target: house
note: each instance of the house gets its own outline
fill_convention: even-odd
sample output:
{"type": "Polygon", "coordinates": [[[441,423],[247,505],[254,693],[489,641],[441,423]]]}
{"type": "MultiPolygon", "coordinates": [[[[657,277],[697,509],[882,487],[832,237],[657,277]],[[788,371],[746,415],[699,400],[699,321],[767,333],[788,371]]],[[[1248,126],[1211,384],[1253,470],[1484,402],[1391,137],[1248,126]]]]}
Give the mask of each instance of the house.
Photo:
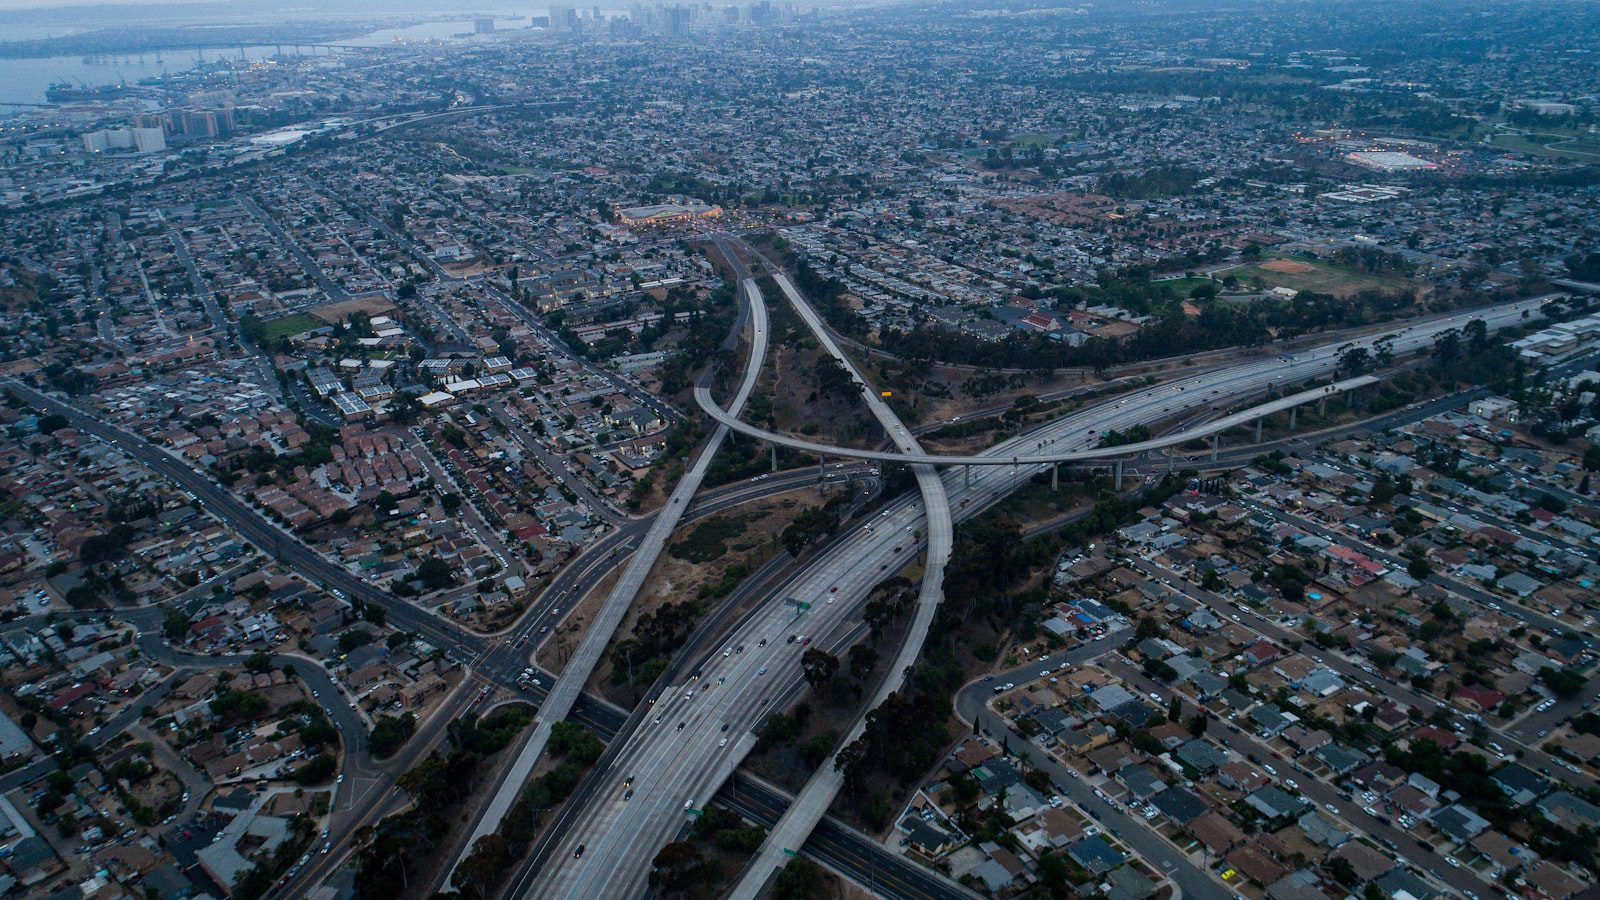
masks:
{"type": "Polygon", "coordinates": [[[1495,582],[1496,586],[1521,598],[1525,598],[1537,592],[1544,587],[1542,583],[1522,572],[1518,571],[1510,573],[1495,582]]]}
{"type": "Polygon", "coordinates": [[[1318,729],[1309,729],[1297,724],[1283,730],[1283,738],[1302,753],[1312,752],[1331,743],[1332,739],[1328,732],[1318,729]]]}
{"type": "Polygon", "coordinates": [[[1490,823],[1472,810],[1460,804],[1453,804],[1436,811],[1429,820],[1435,828],[1459,843],[1466,843],[1490,827],[1490,823]]]}
{"type": "Polygon", "coordinates": [[[1127,854],[1113,847],[1103,834],[1095,834],[1068,847],[1068,855],[1082,867],[1096,875],[1103,874],[1123,864],[1127,858],[1127,854]]]}
{"type": "Polygon", "coordinates": [[[1145,800],[1166,788],[1166,783],[1147,765],[1136,763],[1122,767],[1114,775],[1127,789],[1130,795],[1141,800],[1145,800]]]}
{"type": "Polygon", "coordinates": [[[1310,870],[1302,868],[1288,874],[1269,885],[1266,896],[1270,900],[1325,900],[1327,895],[1320,889],[1318,876],[1310,870]]]}
{"type": "Polygon", "coordinates": [[[1270,822],[1299,818],[1310,806],[1304,799],[1290,794],[1272,784],[1258,790],[1246,797],[1244,802],[1259,813],[1270,822]]]}
{"type": "Polygon", "coordinates": [[[1361,881],[1371,881],[1395,866],[1395,861],[1379,850],[1360,841],[1349,841],[1329,855],[1329,859],[1342,859],[1349,863],[1361,881]]]}
{"type": "Polygon", "coordinates": [[[1500,691],[1481,685],[1463,685],[1456,690],[1453,701],[1470,711],[1482,713],[1498,710],[1505,700],[1505,695],[1500,691]]]}
{"type": "Polygon", "coordinates": [[[1036,857],[1042,853],[1061,850],[1083,837],[1082,827],[1074,816],[1061,809],[1051,807],[1042,810],[1034,820],[1022,828],[1021,841],[1036,857]]]}
{"type": "Polygon", "coordinates": [[[1183,786],[1173,786],[1153,796],[1150,801],[1160,812],[1175,822],[1186,825],[1210,811],[1210,807],[1198,796],[1183,786]]]}
{"type": "Polygon", "coordinates": [[[1247,793],[1256,790],[1271,783],[1271,778],[1254,765],[1243,761],[1232,761],[1221,767],[1218,773],[1218,782],[1226,789],[1247,793]]]}
{"type": "Polygon", "coordinates": [[[1352,835],[1345,830],[1313,808],[1298,819],[1298,824],[1312,842],[1330,848],[1336,848],[1351,839],[1352,835]]]}
{"type": "Polygon", "coordinates": [[[49,878],[63,867],[48,843],[36,835],[29,835],[11,846],[11,855],[5,862],[21,884],[28,886],[39,884],[49,878]]]}
{"type": "Polygon", "coordinates": [[[1523,872],[1522,879],[1536,891],[1540,896],[1554,900],[1563,900],[1583,892],[1587,886],[1563,868],[1555,865],[1549,861],[1540,861],[1533,864],[1523,872]]]}
{"type": "Polygon", "coordinates": [[[1586,826],[1593,828],[1600,827],[1600,808],[1580,798],[1568,791],[1562,790],[1549,795],[1539,802],[1536,807],[1544,816],[1552,822],[1570,831],[1576,831],[1579,827],[1586,826]]]}
{"type": "Polygon", "coordinates": [[[1278,658],[1283,653],[1278,647],[1264,640],[1259,640],[1246,648],[1240,656],[1252,667],[1258,667],[1278,658]]]}
{"type": "Polygon", "coordinates": [[[1265,884],[1275,883],[1289,871],[1274,860],[1258,846],[1247,845],[1235,850],[1226,857],[1227,863],[1237,871],[1256,881],[1265,884]]]}
{"type": "Polygon", "coordinates": [[[1133,867],[1122,867],[1110,872],[1100,886],[1107,900],[1144,900],[1154,894],[1156,889],[1155,883],[1133,867]]]}
{"type": "Polygon", "coordinates": [[[1248,839],[1247,835],[1230,821],[1218,813],[1211,812],[1188,823],[1186,828],[1194,837],[1206,846],[1211,853],[1219,856],[1225,854],[1248,839]]]}
{"type": "Polygon", "coordinates": [[[1404,867],[1397,866],[1373,881],[1373,885],[1386,896],[1398,900],[1434,900],[1441,894],[1404,867]]]}
{"type": "Polygon", "coordinates": [[[1196,739],[1188,742],[1179,747],[1174,755],[1185,764],[1202,773],[1208,773],[1226,763],[1229,758],[1229,752],[1225,749],[1202,739],[1196,739]]]}
{"type": "Polygon", "coordinates": [[[1251,720],[1257,727],[1261,735],[1268,738],[1277,737],[1298,720],[1280,711],[1277,707],[1264,704],[1252,709],[1249,715],[1251,720]]]}
{"type": "Polygon", "coordinates": [[[35,751],[34,745],[25,731],[7,715],[0,711],[0,761],[11,763],[33,755],[35,751]]]}
{"type": "Polygon", "coordinates": [[[1335,775],[1343,775],[1355,770],[1366,763],[1368,758],[1364,753],[1348,748],[1336,743],[1329,743],[1315,751],[1313,755],[1331,770],[1335,775]]]}
{"type": "Polygon", "coordinates": [[[1553,786],[1552,782],[1522,765],[1513,763],[1501,767],[1490,775],[1491,780],[1510,800],[1515,806],[1527,806],[1549,792],[1553,786]]]}
{"type": "Polygon", "coordinates": [[[957,846],[957,842],[953,835],[933,826],[919,816],[906,816],[897,826],[899,830],[906,834],[905,844],[930,858],[937,858],[957,846]]]}

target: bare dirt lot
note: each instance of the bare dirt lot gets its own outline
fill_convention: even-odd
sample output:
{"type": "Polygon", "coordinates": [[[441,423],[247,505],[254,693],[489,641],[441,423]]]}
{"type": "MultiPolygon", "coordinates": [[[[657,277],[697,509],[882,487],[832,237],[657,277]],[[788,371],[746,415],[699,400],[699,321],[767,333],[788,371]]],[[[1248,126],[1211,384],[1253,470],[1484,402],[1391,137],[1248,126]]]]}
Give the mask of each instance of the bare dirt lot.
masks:
{"type": "MultiPolygon", "coordinates": [[[[612,641],[627,638],[642,615],[653,613],[667,603],[698,599],[708,608],[719,599],[704,594],[716,591],[731,568],[740,567],[752,571],[779,549],[778,536],[801,510],[822,505],[827,498],[812,488],[800,488],[741,506],[678,528],[668,540],[666,552],[659,559],[612,641]]],[[[620,567],[600,583],[572,609],[539,649],[540,663],[558,672],[581,638],[583,630],[612,590],[621,571],[620,567]]],[[[605,690],[610,686],[611,668],[608,658],[598,667],[589,684],[592,689],[605,690]]]]}

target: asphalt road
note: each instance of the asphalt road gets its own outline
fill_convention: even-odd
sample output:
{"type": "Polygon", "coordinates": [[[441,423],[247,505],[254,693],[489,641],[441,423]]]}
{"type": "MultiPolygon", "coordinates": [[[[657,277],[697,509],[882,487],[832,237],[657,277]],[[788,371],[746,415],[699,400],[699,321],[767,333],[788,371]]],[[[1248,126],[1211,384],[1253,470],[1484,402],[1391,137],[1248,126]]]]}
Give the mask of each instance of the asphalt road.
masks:
{"type": "MultiPolygon", "coordinates": [[[[912,466],[921,497],[928,536],[919,591],[910,626],[887,673],[837,747],[846,747],[864,733],[868,715],[891,694],[900,689],[921,652],[927,633],[944,598],[942,589],[943,577],[952,549],[954,528],[948,497],[939,475],[933,466],[912,466]]],[[[730,896],[735,900],[754,900],[780,867],[800,848],[844,786],[844,775],[832,762],[832,755],[818,768],[789,809],[772,829],[730,896]]],[[[815,310],[804,300],[781,271],[772,277],[798,315],[825,348],[861,388],[862,400],[898,449],[906,454],[923,452],[916,439],[828,334],[815,310]]]]}
{"type": "MultiPolygon", "coordinates": [[[[520,744],[516,761],[509,768],[501,785],[478,817],[457,860],[458,865],[478,837],[495,831],[528,779],[549,738],[553,725],[567,716],[646,579],[685,510],[703,482],[709,465],[730,430],[720,426],[702,447],[676,485],[666,506],[660,510],[603,605],[593,616],[571,658],[552,687],[527,739],[520,744]]],[[[730,406],[736,411],[742,408],[755,387],[765,355],[769,331],[763,305],[747,300],[752,309],[750,348],[745,374],[730,406]]],[[[747,294],[756,290],[753,280],[745,280],[740,286],[747,294]]]]}
{"type": "MultiPolygon", "coordinates": [[[[907,506],[891,512],[840,552],[822,557],[787,596],[812,604],[808,610],[777,602],[739,628],[722,655],[705,660],[700,681],[676,686],[655,698],[651,728],[624,748],[612,765],[614,784],[577,816],[544,881],[533,888],[542,896],[562,896],[578,885],[583,891],[608,893],[637,891],[653,852],[681,827],[686,805],[694,808],[714,792],[706,774],[728,770],[727,758],[747,751],[747,737],[770,708],[775,686],[793,682],[799,671],[799,634],[827,636],[850,630],[856,609],[899,553],[915,552],[924,523],[920,509],[907,506]],[[576,845],[585,845],[584,855],[575,859],[576,845]]],[[[1133,392],[1118,400],[1045,425],[1032,434],[992,447],[988,455],[1005,460],[1058,441],[1067,452],[1096,439],[1093,435],[1167,417],[1181,390],[1199,389],[1204,397],[1256,393],[1270,384],[1285,385],[1325,374],[1337,364],[1338,348],[1329,347],[1299,355],[1293,360],[1259,360],[1193,379],[1133,392]]],[[[969,513],[1015,489],[1023,476],[1030,477],[1041,469],[1032,465],[1008,473],[1005,467],[985,467],[972,474],[971,484],[947,475],[946,490],[969,513]]],[[[1436,332],[1465,323],[1465,315],[1399,331],[1394,341],[1398,353],[1425,348],[1436,332]]],[[[1522,305],[1513,304],[1483,313],[1492,323],[1520,321],[1522,305]]]]}

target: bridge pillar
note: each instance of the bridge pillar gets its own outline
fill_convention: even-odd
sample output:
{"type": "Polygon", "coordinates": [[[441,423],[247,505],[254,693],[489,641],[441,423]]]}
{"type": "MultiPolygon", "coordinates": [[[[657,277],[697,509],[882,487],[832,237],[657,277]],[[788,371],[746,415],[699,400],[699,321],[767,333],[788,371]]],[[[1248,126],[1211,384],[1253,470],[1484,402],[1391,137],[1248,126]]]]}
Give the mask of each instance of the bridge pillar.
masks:
{"type": "Polygon", "coordinates": [[[1255,443],[1259,444],[1262,442],[1264,418],[1265,417],[1256,419],[1255,428],[1255,443]]]}
{"type": "Polygon", "coordinates": [[[963,466],[963,468],[965,479],[965,487],[970,490],[972,483],[972,467],[970,464],[963,466]]]}
{"type": "Polygon", "coordinates": [[[1124,466],[1124,460],[1119,459],[1115,463],[1114,490],[1119,492],[1123,489],[1124,466]]]}
{"type": "Polygon", "coordinates": [[[1289,428],[1292,432],[1296,428],[1298,407],[1291,407],[1290,412],[1290,417],[1289,428]]]}
{"type": "Polygon", "coordinates": [[[1210,459],[1215,462],[1218,458],[1219,444],[1220,434],[1213,434],[1211,437],[1211,446],[1210,459]]]}
{"type": "Polygon", "coordinates": [[[778,472],[778,449],[776,444],[772,444],[768,446],[770,450],[771,470],[773,472],[778,472]]]}
{"type": "Polygon", "coordinates": [[[1324,396],[1318,399],[1318,416],[1325,416],[1327,396],[1324,396]]]}
{"type": "Polygon", "coordinates": [[[825,478],[825,468],[826,464],[825,457],[819,457],[819,484],[822,484],[825,478]]]}

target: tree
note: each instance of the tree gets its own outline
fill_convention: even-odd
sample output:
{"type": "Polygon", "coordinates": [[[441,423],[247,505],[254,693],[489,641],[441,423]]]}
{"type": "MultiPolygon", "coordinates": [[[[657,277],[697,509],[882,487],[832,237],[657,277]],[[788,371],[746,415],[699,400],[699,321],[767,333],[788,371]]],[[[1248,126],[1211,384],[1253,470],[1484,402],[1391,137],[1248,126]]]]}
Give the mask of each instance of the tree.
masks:
{"type": "Polygon", "coordinates": [[[1436,336],[1434,341],[1433,354],[1435,362],[1441,368],[1448,367],[1461,357],[1461,333],[1455,329],[1447,329],[1436,336]]]}
{"type": "Polygon", "coordinates": [[[1486,321],[1480,318],[1476,318],[1469,321],[1461,331],[1467,342],[1468,349],[1475,355],[1483,353],[1489,346],[1489,334],[1486,321]]]}
{"type": "Polygon", "coordinates": [[[788,861],[773,882],[772,900],[820,900],[828,896],[826,878],[821,868],[807,858],[798,857],[788,861]]]}
{"type": "Polygon", "coordinates": [[[1407,574],[1411,577],[1420,581],[1426,579],[1432,572],[1431,566],[1425,557],[1419,555],[1411,558],[1407,564],[1407,574]]]}
{"type": "Polygon", "coordinates": [[[416,730],[416,716],[410,712],[398,717],[386,716],[380,717],[374,726],[369,738],[369,749],[374,757],[381,759],[389,757],[401,747],[416,730]]]}
{"type": "Polygon", "coordinates": [[[325,753],[320,753],[309,760],[294,771],[293,777],[297,784],[306,786],[323,783],[333,776],[337,769],[337,762],[331,754],[325,753]]]}
{"type": "Polygon", "coordinates": [[[432,555],[423,560],[416,570],[417,576],[427,590],[438,590],[453,585],[455,581],[451,566],[436,555],[432,555]]]}
{"type": "Polygon", "coordinates": [[[170,640],[178,640],[184,637],[188,632],[191,624],[189,617],[174,607],[162,607],[163,615],[162,629],[165,636],[170,640]]]}
{"type": "Polygon", "coordinates": [[[698,885],[706,873],[706,863],[703,853],[692,841],[675,841],[664,846],[654,859],[649,877],[649,884],[666,895],[685,894],[698,885]]]}
{"type": "Polygon", "coordinates": [[[1580,673],[1566,669],[1544,668],[1540,670],[1539,677],[1559,698],[1565,699],[1576,695],[1583,687],[1585,679],[1580,673]]]}
{"type": "Polygon", "coordinates": [[[250,655],[245,662],[245,668],[251,672],[256,673],[265,673],[271,670],[272,666],[272,659],[269,653],[262,652],[258,652],[250,655]]]}
{"type": "Polygon", "coordinates": [[[473,845],[472,852],[460,863],[451,879],[452,885],[463,895],[486,900],[500,875],[510,860],[510,852],[505,839],[498,834],[491,833],[480,836],[473,845]]]}
{"type": "Polygon", "coordinates": [[[813,688],[818,687],[832,680],[839,669],[840,663],[839,659],[831,654],[817,648],[810,648],[802,656],[802,666],[805,679],[813,688]]]}
{"type": "Polygon", "coordinates": [[[1365,347],[1351,347],[1342,352],[1339,358],[1338,371],[1346,377],[1358,376],[1366,373],[1370,367],[1371,361],[1371,354],[1365,347]]]}
{"type": "Polygon", "coordinates": [[[209,705],[212,712],[225,722],[238,721],[250,719],[266,711],[269,706],[267,699],[259,693],[229,689],[224,689],[211,700],[209,705]]]}
{"type": "Polygon", "coordinates": [[[598,737],[581,724],[569,721],[560,721],[553,725],[548,744],[551,754],[557,756],[570,756],[573,761],[582,766],[592,765],[604,753],[604,746],[598,737]]]}
{"type": "Polygon", "coordinates": [[[347,654],[360,647],[373,642],[373,633],[363,628],[352,628],[341,635],[338,642],[338,648],[342,654],[347,654]]]}
{"type": "Polygon", "coordinates": [[[1375,343],[1373,349],[1373,360],[1377,367],[1386,368],[1394,362],[1393,344],[1391,340],[1385,339],[1375,343]]]}

